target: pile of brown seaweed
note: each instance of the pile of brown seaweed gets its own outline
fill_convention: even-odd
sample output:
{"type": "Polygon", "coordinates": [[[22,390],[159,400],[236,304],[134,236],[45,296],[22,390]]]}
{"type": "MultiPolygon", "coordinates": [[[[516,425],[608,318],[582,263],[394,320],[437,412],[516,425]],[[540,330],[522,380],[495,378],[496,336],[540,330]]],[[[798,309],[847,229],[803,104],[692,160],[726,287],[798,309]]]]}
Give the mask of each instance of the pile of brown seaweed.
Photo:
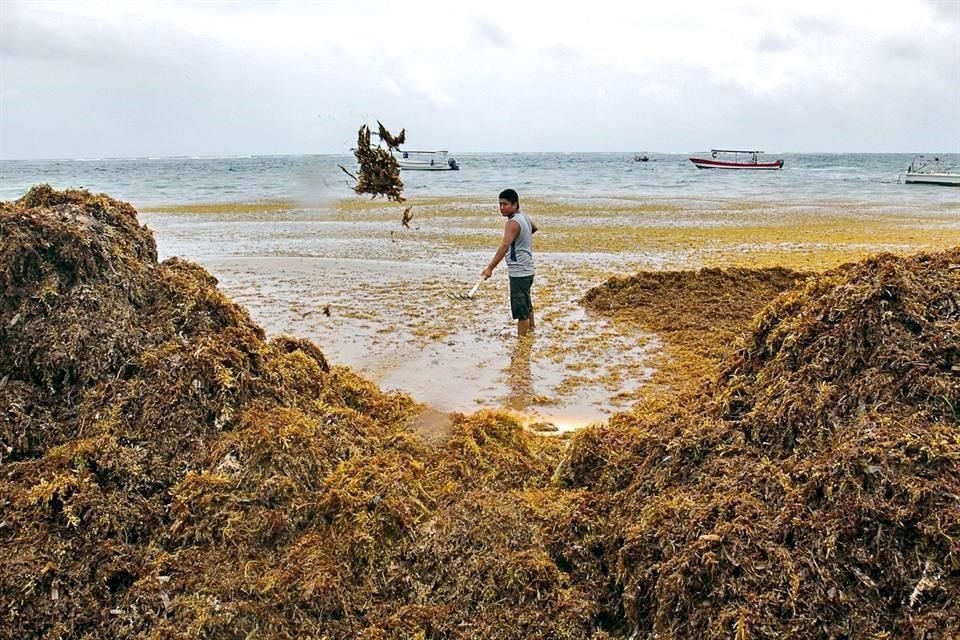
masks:
{"type": "Polygon", "coordinates": [[[885,255],[810,279],[765,308],[711,385],[679,401],[658,397],[566,441],[532,434],[508,416],[494,411],[455,417],[448,435],[428,441],[418,435],[423,408],[401,394],[383,392],[345,369],[330,366],[315,344],[285,336],[267,339],[246,313],[223,296],[204,269],[175,258],[158,264],[153,240],[129,205],[83,191],[58,192],[41,185],[16,202],[0,203],[0,540],[0,638],[354,638],[375,639],[562,638],[957,637],[960,619],[960,249],[908,258],[885,255]]]}
{"type": "Polygon", "coordinates": [[[564,503],[548,485],[563,443],[535,438],[506,415],[486,413],[456,418],[447,440],[429,445],[413,434],[420,408],[404,395],[383,392],[343,368],[330,367],[314,344],[284,336],[265,341],[263,331],[216,289],[216,280],[199,267],[174,258],[158,264],[154,242],[129,205],[83,191],[58,192],[41,185],[16,202],[0,203],[0,437],[2,441],[0,595],[4,619],[0,638],[262,638],[589,637],[593,622],[590,596],[577,588],[547,549],[548,522],[564,503]]]}
{"type": "Polygon", "coordinates": [[[645,331],[654,333],[662,338],[664,349],[651,383],[659,393],[679,391],[715,377],[734,340],[742,334],[753,316],[781,293],[792,288],[810,275],[782,268],[749,269],[741,268],[707,268],[697,271],[664,271],[642,272],[629,277],[616,277],[587,292],[580,303],[590,308],[611,315],[618,320],[636,323],[645,331]]]}
{"type": "Polygon", "coordinates": [[[563,486],[588,490],[608,519],[592,531],[617,574],[610,588],[621,596],[625,614],[641,637],[685,638],[774,637],[805,638],[951,638],[960,635],[960,309],[960,248],[907,258],[884,255],[826,273],[777,298],[756,317],[745,340],[726,361],[724,370],[704,396],[668,403],[651,401],[579,435],[557,474],[563,486]]]}

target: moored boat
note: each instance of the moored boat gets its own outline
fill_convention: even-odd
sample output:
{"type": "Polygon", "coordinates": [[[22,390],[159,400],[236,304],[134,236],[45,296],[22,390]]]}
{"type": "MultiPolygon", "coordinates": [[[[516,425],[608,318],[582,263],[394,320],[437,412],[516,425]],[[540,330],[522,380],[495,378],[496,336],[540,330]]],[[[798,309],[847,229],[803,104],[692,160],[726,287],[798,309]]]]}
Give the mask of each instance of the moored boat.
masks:
{"type": "Polygon", "coordinates": [[[710,158],[696,157],[688,158],[697,168],[704,169],[710,168],[723,169],[770,170],[780,170],[783,166],[784,162],[781,158],[771,162],[761,162],[759,157],[764,151],[748,150],[738,150],[712,149],[710,158]]]}
{"type": "Polygon", "coordinates": [[[459,170],[459,163],[454,159],[448,157],[448,150],[428,151],[405,150],[398,152],[400,155],[397,159],[399,167],[404,170],[446,171],[451,170],[459,170]]]}
{"type": "Polygon", "coordinates": [[[922,155],[917,155],[907,169],[904,179],[905,184],[928,184],[948,186],[960,186],[960,173],[951,171],[951,167],[945,165],[939,156],[929,159],[922,155]]]}

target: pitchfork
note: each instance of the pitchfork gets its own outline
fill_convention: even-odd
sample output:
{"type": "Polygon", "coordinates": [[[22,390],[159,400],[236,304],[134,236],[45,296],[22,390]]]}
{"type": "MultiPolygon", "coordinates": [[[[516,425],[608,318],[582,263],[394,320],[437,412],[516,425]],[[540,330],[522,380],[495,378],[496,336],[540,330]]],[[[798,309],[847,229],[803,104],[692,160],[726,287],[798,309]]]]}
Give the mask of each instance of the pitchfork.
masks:
{"type": "Polygon", "coordinates": [[[465,294],[457,292],[447,292],[448,297],[457,300],[472,300],[478,289],[485,278],[481,276],[469,292],[465,294]]]}

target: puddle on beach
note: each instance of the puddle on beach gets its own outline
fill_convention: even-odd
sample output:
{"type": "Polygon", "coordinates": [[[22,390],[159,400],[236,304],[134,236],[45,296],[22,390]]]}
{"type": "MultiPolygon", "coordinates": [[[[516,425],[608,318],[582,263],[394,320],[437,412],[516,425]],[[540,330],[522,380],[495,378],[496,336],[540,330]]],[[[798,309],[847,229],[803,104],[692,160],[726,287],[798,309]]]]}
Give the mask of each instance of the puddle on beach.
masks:
{"type": "Polygon", "coordinates": [[[543,231],[536,236],[538,272],[533,289],[537,324],[533,339],[520,342],[509,314],[507,275],[502,264],[471,301],[452,300],[448,294],[467,292],[499,243],[503,223],[495,207],[466,197],[405,202],[414,207],[412,229],[400,227],[402,206],[356,199],[322,207],[253,205],[181,206],[141,211],[141,218],[154,231],[161,258],[177,255],[199,263],[219,279],[220,287],[271,334],[286,333],[314,340],[333,363],[349,366],[388,389],[400,389],[441,412],[497,408],[513,410],[532,423],[550,423],[563,431],[606,419],[611,413],[628,408],[642,391],[661,346],[656,336],[586,311],[577,302],[588,290],[614,276],[645,270],[778,264],[803,269],[823,269],[890,246],[904,252],[960,243],[959,208],[925,212],[921,229],[915,216],[898,216],[850,206],[836,211],[818,203],[783,204],[778,210],[767,203],[630,202],[617,204],[526,200],[526,206],[543,231]]]}

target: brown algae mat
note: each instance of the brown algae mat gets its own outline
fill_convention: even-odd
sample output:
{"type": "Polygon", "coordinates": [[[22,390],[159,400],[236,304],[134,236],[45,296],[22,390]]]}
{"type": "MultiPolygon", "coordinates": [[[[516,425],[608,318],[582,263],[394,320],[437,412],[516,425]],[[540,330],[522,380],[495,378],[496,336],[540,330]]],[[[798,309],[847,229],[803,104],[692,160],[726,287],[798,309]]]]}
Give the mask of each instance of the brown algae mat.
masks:
{"type": "Polygon", "coordinates": [[[911,256],[879,255],[817,275],[776,270],[688,272],[614,280],[585,297],[594,308],[663,332],[667,346],[686,347],[696,384],[680,384],[568,439],[534,435],[503,413],[453,414],[448,425],[401,393],[385,393],[343,367],[331,366],[315,344],[284,335],[269,340],[243,309],[218,292],[216,280],[198,266],[173,257],[158,264],[153,238],[129,205],[99,195],[40,186],[19,200],[0,204],[0,537],[1,637],[18,638],[830,638],[948,638],[960,635],[960,248],[911,256]],[[653,312],[672,290],[676,309],[703,297],[700,320],[653,312]]]}
{"type": "Polygon", "coordinates": [[[678,392],[690,385],[696,385],[714,377],[723,358],[729,353],[731,344],[744,330],[751,318],[779,294],[793,287],[811,275],[781,268],[746,269],[747,268],[708,268],[697,271],[644,272],[630,277],[616,277],[589,291],[582,301],[586,307],[611,315],[618,321],[636,323],[643,330],[661,336],[664,345],[655,374],[650,382],[656,389],[645,389],[645,394],[678,392]]]}

